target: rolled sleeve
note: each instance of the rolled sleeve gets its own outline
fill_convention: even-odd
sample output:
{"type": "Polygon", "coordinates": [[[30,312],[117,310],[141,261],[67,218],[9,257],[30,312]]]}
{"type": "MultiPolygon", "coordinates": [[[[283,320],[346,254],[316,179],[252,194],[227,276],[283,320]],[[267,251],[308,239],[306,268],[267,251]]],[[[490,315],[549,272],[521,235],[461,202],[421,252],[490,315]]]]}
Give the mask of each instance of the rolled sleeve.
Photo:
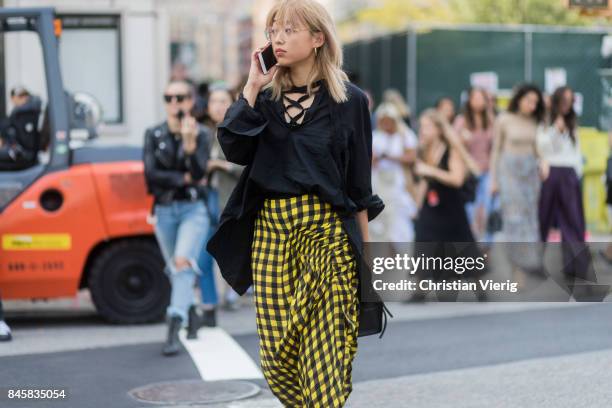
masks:
{"type": "Polygon", "coordinates": [[[219,125],[217,135],[221,148],[227,160],[234,163],[242,165],[248,165],[252,160],[257,145],[258,135],[261,134],[269,123],[257,109],[260,98],[259,94],[258,96],[255,108],[251,107],[242,94],[237,98],[239,99],[230,106],[222,123],[219,125]]]}
{"type": "Polygon", "coordinates": [[[365,95],[359,94],[359,105],[356,116],[354,121],[356,124],[349,146],[349,161],[347,179],[347,192],[349,197],[355,204],[358,211],[368,210],[368,221],[372,220],[384,209],[384,204],[379,196],[372,192],[371,178],[372,156],[372,132],[367,99],[365,95]]]}

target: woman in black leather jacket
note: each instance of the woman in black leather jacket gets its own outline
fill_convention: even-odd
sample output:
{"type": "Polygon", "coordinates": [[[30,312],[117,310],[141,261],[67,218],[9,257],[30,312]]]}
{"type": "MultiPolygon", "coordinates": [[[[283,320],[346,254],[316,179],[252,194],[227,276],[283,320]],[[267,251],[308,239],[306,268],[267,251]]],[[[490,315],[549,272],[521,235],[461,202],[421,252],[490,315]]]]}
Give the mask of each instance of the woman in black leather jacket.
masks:
{"type": "Polygon", "coordinates": [[[148,189],[154,196],[155,234],[166,263],[166,270],[169,275],[172,287],[171,300],[167,310],[168,324],[168,337],[162,351],[164,355],[175,355],[180,349],[178,334],[180,328],[188,323],[188,338],[196,338],[199,325],[198,316],[195,309],[193,288],[197,275],[201,273],[197,261],[205,243],[210,221],[205,201],[205,189],[198,183],[205,175],[208,158],[208,135],[204,127],[200,126],[190,114],[193,104],[193,91],[191,85],[183,81],[173,81],[167,85],[164,96],[167,116],[166,121],[147,130],[145,135],[144,156],[145,176],[148,189]]]}

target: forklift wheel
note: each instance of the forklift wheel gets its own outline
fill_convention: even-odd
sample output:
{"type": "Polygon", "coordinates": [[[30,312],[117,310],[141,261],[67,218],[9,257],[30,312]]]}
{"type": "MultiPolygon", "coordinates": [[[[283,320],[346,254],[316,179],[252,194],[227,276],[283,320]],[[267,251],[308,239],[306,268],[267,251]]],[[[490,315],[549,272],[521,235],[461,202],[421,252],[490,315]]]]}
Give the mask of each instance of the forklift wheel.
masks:
{"type": "Polygon", "coordinates": [[[142,239],[130,239],[116,242],[103,249],[94,260],[89,275],[88,284],[93,300],[98,312],[107,320],[114,323],[129,324],[153,322],[163,319],[170,297],[170,284],[164,270],[164,262],[159,249],[154,240],[142,239]]]}

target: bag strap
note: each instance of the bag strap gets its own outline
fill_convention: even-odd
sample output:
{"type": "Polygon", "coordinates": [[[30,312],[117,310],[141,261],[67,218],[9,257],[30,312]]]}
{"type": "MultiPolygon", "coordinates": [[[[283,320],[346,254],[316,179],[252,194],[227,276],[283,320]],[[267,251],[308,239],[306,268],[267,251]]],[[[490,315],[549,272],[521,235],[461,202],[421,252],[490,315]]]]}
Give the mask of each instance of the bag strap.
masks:
{"type": "Polygon", "coordinates": [[[381,300],[383,311],[383,326],[379,338],[382,338],[385,332],[387,326],[387,322],[388,318],[387,319],[387,314],[392,318],[394,317],[387,307],[386,307],[385,303],[381,300]]]}

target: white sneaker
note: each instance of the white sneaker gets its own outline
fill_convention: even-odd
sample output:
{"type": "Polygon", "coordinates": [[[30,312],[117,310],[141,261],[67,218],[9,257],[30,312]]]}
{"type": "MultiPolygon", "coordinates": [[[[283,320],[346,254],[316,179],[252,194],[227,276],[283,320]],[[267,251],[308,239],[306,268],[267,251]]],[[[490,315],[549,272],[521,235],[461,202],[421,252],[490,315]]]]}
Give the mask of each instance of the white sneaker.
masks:
{"type": "Polygon", "coordinates": [[[0,320],[0,341],[10,341],[12,338],[11,331],[8,325],[2,320],[0,320]]]}

